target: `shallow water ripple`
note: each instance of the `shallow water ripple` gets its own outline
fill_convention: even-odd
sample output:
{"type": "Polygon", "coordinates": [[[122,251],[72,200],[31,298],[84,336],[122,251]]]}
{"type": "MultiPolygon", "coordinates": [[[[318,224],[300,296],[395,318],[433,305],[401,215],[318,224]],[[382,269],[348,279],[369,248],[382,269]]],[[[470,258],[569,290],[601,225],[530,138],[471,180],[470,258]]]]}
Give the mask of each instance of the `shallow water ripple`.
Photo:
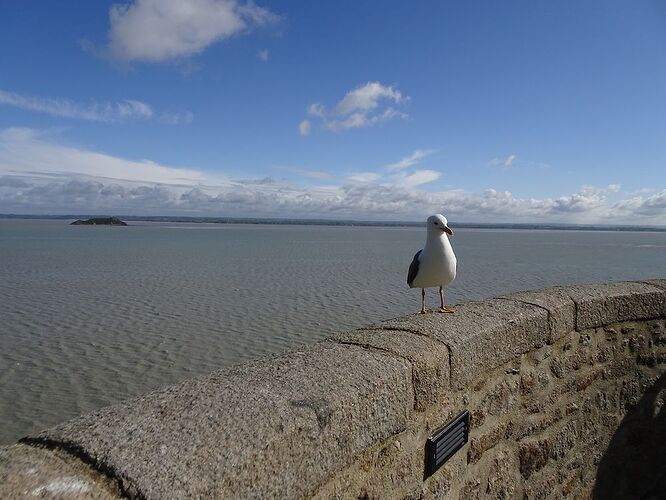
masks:
{"type": "MultiPolygon", "coordinates": [[[[7,443],[68,418],[189,377],[322,339],[336,332],[416,311],[420,300],[420,291],[408,289],[405,282],[409,261],[425,240],[422,228],[410,228],[138,223],[125,228],[70,226],[64,221],[0,220],[0,443],[7,443]]],[[[458,278],[446,293],[449,303],[560,284],[666,276],[666,233],[640,233],[459,229],[452,241],[459,259],[458,278]]],[[[433,289],[428,296],[430,306],[437,305],[437,292],[433,289]]]]}

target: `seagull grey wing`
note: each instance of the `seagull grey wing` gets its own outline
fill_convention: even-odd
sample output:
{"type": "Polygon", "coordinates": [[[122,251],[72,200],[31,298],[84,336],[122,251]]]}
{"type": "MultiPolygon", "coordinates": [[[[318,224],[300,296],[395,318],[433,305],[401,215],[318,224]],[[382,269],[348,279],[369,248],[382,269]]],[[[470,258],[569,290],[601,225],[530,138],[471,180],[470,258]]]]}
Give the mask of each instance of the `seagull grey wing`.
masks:
{"type": "Polygon", "coordinates": [[[409,268],[407,282],[410,287],[412,287],[412,284],[418,273],[419,267],[419,257],[422,251],[423,250],[419,250],[414,256],[413,260],[411,263],[409,268]]]}

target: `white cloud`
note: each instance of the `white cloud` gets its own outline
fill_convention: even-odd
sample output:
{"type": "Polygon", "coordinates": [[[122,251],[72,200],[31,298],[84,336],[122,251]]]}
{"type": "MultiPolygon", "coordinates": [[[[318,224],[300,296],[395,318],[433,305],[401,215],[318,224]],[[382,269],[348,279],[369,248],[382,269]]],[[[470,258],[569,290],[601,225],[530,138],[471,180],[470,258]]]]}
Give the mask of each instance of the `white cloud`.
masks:
{"type": "Polygon", "coordinates": [[[12,175],[22,174],[27,175],[80,175],[140,182],[165,183],[192,185],[205,181],[206,177],[202,173],[192,169],[174,168],[160,165],[148,160],[128,160],[88,150],[55,144],[46,140],[43,134],[31,129],[21,128],[11,128],[0,131],[0,172],[12,175]]]}
{"type": "Polygon", "coordinates": [[[311,128],[311,123],[309,120],[305,119],[305,120],[301,121],[298,126],[300,135],[305,136],[309,135],[311,128]]]}
{"type": "Polygon", "coordinates": [[[304,169],[294,167],[284,166],[279,166],[275,169],[292,173],[306,177],[322,180],[334,180],[336,177],[333,175],[326,172],[314,170],[304,169]]]}
{"type": "Polygon", "coordinates": [[[181,113],[155,112],[150,105],[137,100],[127,99],[114,103],[107,102],[103,103],[92,102],[88,104],[82,104],[65,99],[53,98],[45,98],[22,95],[17,93],[0,90],[0,104],[8,105],[27,110],[44,113],[59,117],[111,123],[132,120],[143,120],[156,119],[168,124],[190,123],[194,115],[190,112],[181,113]]]}
{"type": "Polygon", "coordinates": [[[312,103],[308,108],[307,112],[309,115],[321,118],[325,118],[325,107],[320,103],[312,103]]]}
{"type": "Polygon", "coordinates": [[[624,216],[628,218],[633,217],[639,217],[656,218],[662,225],[666,219],[666,189],[664,189],[648,197],[636,196],[618,202],[613,206],[613,210],[617,212],[620,216],[624,216]]]}
{"type": "Polygon", "coordinates": [[[488,166],[495,167],[510,168],[513,164],[516,159],[516,155],[512,154],[504,158],[495,158],[491,160],[487,163],[488,166]]]}
{"type": "Polygon", "coordinates": [[[309,116],[320,119],[323,127],[330,130],[338,132],[348,129],[370,127],[397,117],[407,119],[408,115],[387,104],[392,102],[396,105],[402,104],[410,98],[403,96],[401,92],[391,86],[386,86],[378,82],[369,82],[350,91],[336,104],[329,110],[321,103],[311,103],[306,110],[309,116]]]}
{"type": "Polygon", "coordinates": [[[369,82],[364,85],[358,87],[348,92],[345,96],[334,108],[334,113],[338,115],[347,115],[356,112],[365,112],[373,110],[379,106],[379,102],[382,98],[399,104],[405,100],[400,91],[397,90],[390,86],[385,86],[378,82],[369,82]]]}
{"type": "Polygon", "coordinates": [[[392,108],[388,108],[380,114],[371,115],[367,113],[361,112],[352,113],[352,114],[343,119],[334,119],[326,121],[324,126],[330,130],[337,132],[352,128],[364,128],[371,127],[380,123],[391,119],[395,117],[399,117],[405,119],[409,117],[406,114],[398,111],[392,108]]]}
{"type": "Polygon", "coordinates": [[[417,165],[426,157],[434,152],[434,150],[420,150],[416,149],[411,155],[404,157],[398,161],[387,165],[383,169],[389,173],[383,175],[382,182],[386,185],[393,185],[407,187],[414,187],[435,181],[441,177],[441,172],[429,169],[418,169],[411,171],[407,170],[417,165]]]}
{"type": "Polygon", "coordinates": [[[163,215],[214,215],[272,217],[307,217],[391,220],[422,220],[426,214],[441,212],[454,221],[483,221],[663,224],[666,219],[666,187],[650,195],[632,195],[625,199],[618,199],[620,186],[614,183],[604,187],[583,186],[579,191],[558,197],[530,198],[517,197],[510,192],[490,189],[480,193],[460,190],[424,191],[421,186],[438,178],[441,173],[431,170],[399,171],[385,176],[372,172],[363,172],[340,179],[326,172],[286,167],[280,169],[320,181],[326,185],[307,186],[270,178],[252,179],[232,179],[224,175],[213,175],[193,169],[163,165],[146,160],[129,160],[89,150],[55,143],[53,137],[28,129],[13,128],[0,131],[0,213],[89,213],[163,215]]]}
{"type": "Polygon", "coordinates": [[[408,168],[417,164],[424,158],[434,152],[434,150],[420,150],[416,149],[412,154],[408,156],[403,158],[397,162],[385,166],[389,170],[400,170],[408,168]]]}
{"type": "Polygon", "coordinates": [[[598,188],[590,186],[583,186],[579,192],[570,195],[557,198],[553,201],[552,210],[556,212],[573,213],[588,213],[603,207],[607,193],[612,191],[608,189],[598,188]]]}
{"type": "Polygon", "coordinates": [[[381,172],[353,172],[343,177],[339,178],[325,172],[301,169],[290,167],[276,167],[280,170],[284,170],[307,177],[323,180],[335,180],[342,183],[346,182],[359,183],[377,183],[386,186],[390,186],[413,187],[435,181],[441,177],[441,173],[433,170],[419,169],[409,172],[406,168],[416,165],[423,158],[430,154],[433,150],[416,150],[413,154],[402,159],[398,162],[388,165],[381,172]]]}
{"type": "Polygon", "coordinates": [[[363,183],[369,183],[378,181],[381,177],[381,175],[377,173],[371,172],[361,172],[350,175],[347,179],[354,182],[363,183]]]}
{"type": "Polygon", "coordinates": [[[200,52],[215,42],[245,33],[253,28],[271,23],[277,20],[277,16],[267,9],[256,5],[252,2],[242,3],[236,0],[134,0],[126,4],[113,4],[109,10],[110,24],[108,48],[110,54],[114,59],[125,61],[159,62],[171,59],[187,57],[200,52]]]}
{"type": "Polygon", "coordinates": [[[159,115],[159,120],[163,123],[174,125],[183,124],[188,124],[192,122],[194,118],[194,114],[188,111],[186,112],[178,113],[174,113],[164,112],[159,115]]]}
{"type": "Polygon", "coordinates": [[[155,114],[150,106],[140,101],[127,99],[117,103],[94,103],[83,105],[64,99],[41,98],[21,95],[16,93],[0,90],[0,104],[12,106],[32,111],[41,112],[61,117],[97,121],[109,122],[130,119],[149,119],[155,114]]]}
{"type": "Polygon", "coordinates": [[[400,182],[403,186],[408,187],[412,187],[417,186],[431,182],[437,180],[441,175],[441,173],[433,170],[417,170],[412,173],[406,175],[400,178],[400,182]]]}
{"type": "Polygon", "coordinates": [[[260,50],[257,54],[257,56],[261,61],[266,62],[268,61],[270,55],[270,51],[267,49],[262,49],[264,50],[260,50]]]}

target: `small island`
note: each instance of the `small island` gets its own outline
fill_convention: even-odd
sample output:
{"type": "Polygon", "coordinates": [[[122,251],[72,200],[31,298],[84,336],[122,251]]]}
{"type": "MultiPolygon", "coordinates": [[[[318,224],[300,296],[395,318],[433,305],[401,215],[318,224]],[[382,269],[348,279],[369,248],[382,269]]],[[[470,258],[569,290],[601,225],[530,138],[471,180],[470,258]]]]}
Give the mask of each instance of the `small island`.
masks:
{"type": "Polygon", "coordinates": [[[69,225],[113,225],[126,226],[128,225],[117,217],[107,217],[105,218],[93,218],[85,220],[76,220],[69,225]]]}

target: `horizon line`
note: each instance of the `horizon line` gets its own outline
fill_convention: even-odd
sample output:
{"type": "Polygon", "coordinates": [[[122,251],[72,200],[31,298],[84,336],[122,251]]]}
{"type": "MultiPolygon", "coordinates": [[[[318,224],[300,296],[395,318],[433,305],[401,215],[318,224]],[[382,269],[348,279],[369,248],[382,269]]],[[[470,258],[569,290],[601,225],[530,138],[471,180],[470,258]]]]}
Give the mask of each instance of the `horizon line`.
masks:
{"type": "MultiPolygon", "coordinates": [[[[399,226],[414,227],[422,225],[424,221],[406,220],[386,220],[382,221],[372,220],[340,219],[286,217],[194,216],[160,215],[135,215],[81,214],[26,214],[0,213],[0,219],[29,219],[62,220],[86,218],[113,217],[133,221],[160,222],[220,223],[239,224],[245,223],[250,224],[342,225],[358,225],[383,227],[392,226],[399,226]]],[[[468,228],[525,229],[581,230],[610,230],[666,232],[666,225],[632,224],[578,223],[555,222],[452,222],[451,227],[468,228]]]]}

